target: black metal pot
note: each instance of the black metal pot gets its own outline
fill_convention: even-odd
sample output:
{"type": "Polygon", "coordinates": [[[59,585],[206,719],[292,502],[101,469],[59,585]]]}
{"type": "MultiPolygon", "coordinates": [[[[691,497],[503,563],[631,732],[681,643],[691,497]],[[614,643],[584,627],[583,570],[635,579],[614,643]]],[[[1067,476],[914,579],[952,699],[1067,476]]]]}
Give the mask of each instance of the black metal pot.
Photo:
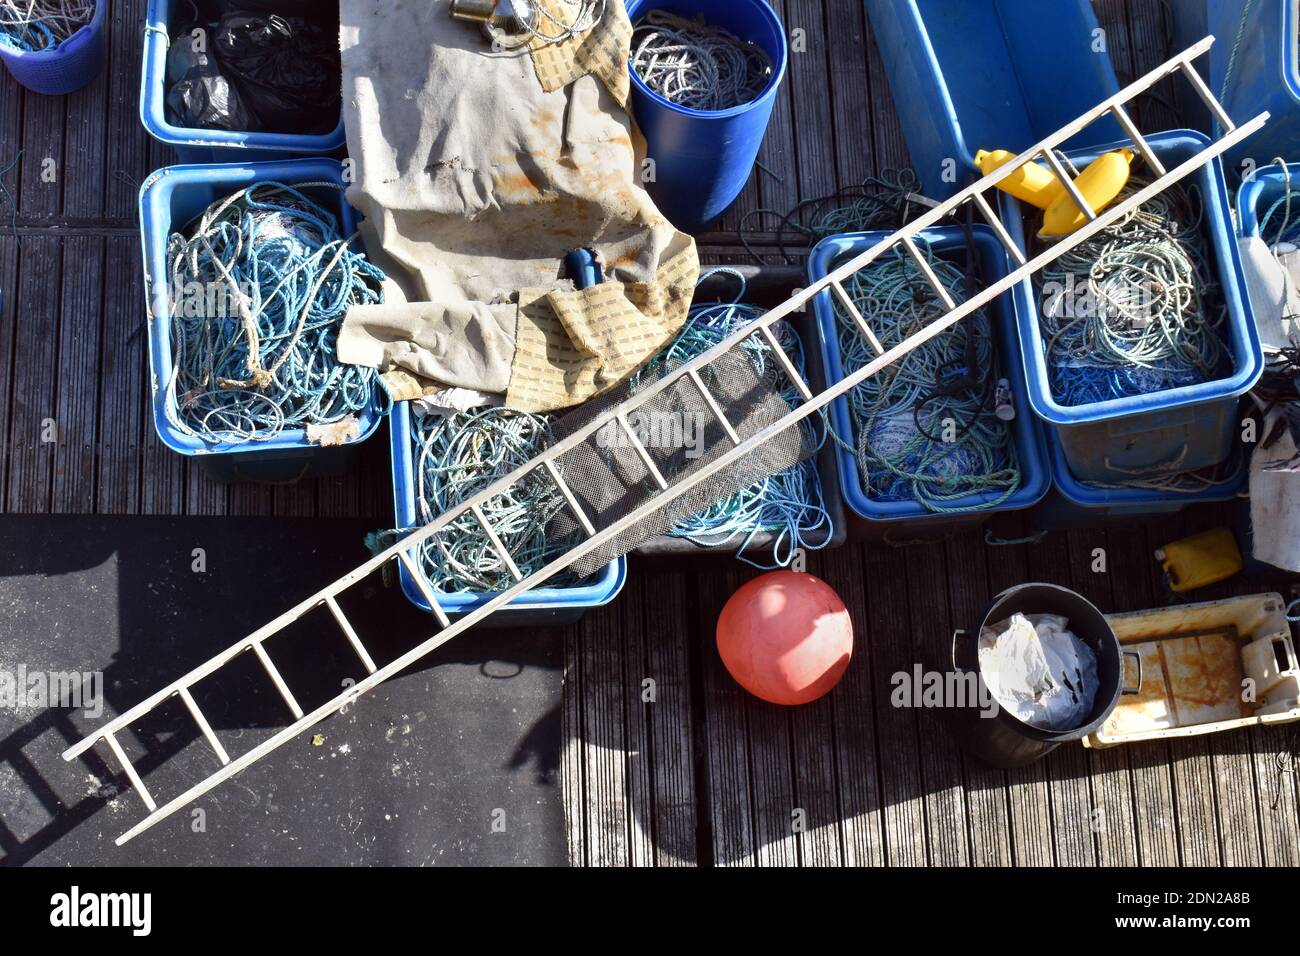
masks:
{"type": "MultiPolygon", "coordinates": [[[[1044,730],[1027,724],[994,703],[994,712],[986,715],[976,701],[956,710],[958,732],[963,749],[983,762],[996,767],[1011,768],[1023,766],[1038,760],[1064,742],[1078,740],[1097,729],[1112,714],[1121,694],[1137,693],[1141,684],[1141,660],[1135,651],[1123,651],[1105,616],[1081,595],[1058,585],[1032,583],[1015,586],[998,595],[973,633],[962,630],[954,632],[953,657],[954,670],[979,672],[977,649],[979,633],[984,626],[1002,622],[1014,614],[1056,614],[1068,618],[1070,630],[1092,650],[1096,657],[1099,684],[1090,717],[1081,726],[1065,731],[1044,730]],[[1130,656],[1137,665],[1137,685],[1125,686],[1123,679],[1123,659],[1130,656]]],[[[991,699],[981,673],[979,679],[981,700],[991,699]]]]}

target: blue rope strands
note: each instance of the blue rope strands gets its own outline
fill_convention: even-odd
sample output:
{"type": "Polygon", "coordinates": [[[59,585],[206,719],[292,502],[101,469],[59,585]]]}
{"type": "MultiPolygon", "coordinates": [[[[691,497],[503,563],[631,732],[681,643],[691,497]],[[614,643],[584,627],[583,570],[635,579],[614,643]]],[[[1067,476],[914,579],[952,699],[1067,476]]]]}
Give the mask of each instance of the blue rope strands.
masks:
{"type": "MultiPolygon", "coordinates": [[[[1063,405],[1076,406],[1171,389],[1212,380],[1227,373],[1228,354],[1220,335],[1228,313],[1211,272],[1207,240],[1202,229],[1203,205],[1197,186],[1176,184],[1109,228],[1088,239],[1043,270],[1041,322],[1054,398],[1063,405]]],[[[1125,196],[1147,184],[1136,177],[1125,190],[1125,196]]]]}
{"type": "MultiPolygon", "coordinates": [[[[791,468],[754,483],[677,524],[668,534],[707,548],[737,545],[737,558],[763,570],[789,566],[798,550],[816,550],[830,541],[831,520],[825,506],[815,458],[809,458],[791,468]],[[760,534],[771,535],[772,563],[763,563],[745,554],[760,534]],[[811,543],[820,532],[820,544],[811,543]]],[[[694,306],[678,336],[635,377],[633,389],[643,376],[666,365],[676,367],[708,351],[739,328],[757,320],[765,311],[742,303],[746,290],[744,277],[732,270],[718,268],[702,276],[700,281],[715,273],[734,275],[740,283],[739,293],[731,303],[694,306]]],[[[753,336],[742,345],[760,375],[777,374],[786,383],[781,397],[794,409],[803,399],[771,362],[769,345],[753,336]]],[[[786,322],[776,322],[771,329],[799,372],[806,368],[801,339],[786,322]]],[[[801,425],[817,448],[825,441],[825,434],[808,418],[801,425]]]]}
{"type": "Polygon", "coordinates": [[[95,13],[95,0],[0,0],[0,44],[24,52],[39,52],[53,50],[82,27],[90,23],[95,13]]]}
{"type": "MultiPolygon", "coordinates": [[[[981,309],[909,353],[851,391],[848,398],[853,433],[851,445],[837,435],[835,439],[855,454],[867,496],[878,501],[912,501],[937,514],[992,509],[1010,497],[1023,483],[1010,425],[996,416],[995,404],[998,362],[987,315],[981,309]],[[954,505],[955,500],[980,492],[995,496],[977,505],[954,505]]],[[[844,286],[886,351],[940,318],[947,311],[912,259],[899,253],[859,270],[844,286]]],[[[836,301],[837,337],[845,375],[855,372],[874,358],[853,320],[836,301]]],[[[926,242],[916,243],[956,304],[965,299],[965,274],[953,263],[935,255],[926,242]]]]}
{"type": "MultiPolygon", "coordinates": [[[[425,525],[534,458],[554,441],[549,417],[506,407],[485,407],[448,415],[433,413],[412,416],[411,435],[415,456],[417,518],[425,525]]],[[[509,493],[492,499],[480,509],[524,576],[534,573],[568,549],[571,543],[550,541],[546,533],[553,517],[566,503],[543,470],[537,469],[513,485],[509,493]]],[[[422,544],[422,567],[431,586],[440,593],[499,592],[516,583],[508,567],[473,516],[468,514],[422,544]]],[[[547,587],[565,587],[577,583],[577,577],[564,571],[549,581],[547,587]]]]}
{"type": "MultiPolygon", "coordinates": [[[[337,218],[294,187],[264,181],[212,204],[186,234],[174,233],[169,237],[171,324],[174,369],[168,385],[168,414],[176,428],[211,445],[237,445],[267,441],[287,430],[338,423],[369,405],[379,380],[374,369],[340,364],[336,352],[337,334],[350,305],[382,302],[383,273],[340,235],[337,218]]],[[[341,188],[331,183],[312,183],[311,188],[341,188]]]]}

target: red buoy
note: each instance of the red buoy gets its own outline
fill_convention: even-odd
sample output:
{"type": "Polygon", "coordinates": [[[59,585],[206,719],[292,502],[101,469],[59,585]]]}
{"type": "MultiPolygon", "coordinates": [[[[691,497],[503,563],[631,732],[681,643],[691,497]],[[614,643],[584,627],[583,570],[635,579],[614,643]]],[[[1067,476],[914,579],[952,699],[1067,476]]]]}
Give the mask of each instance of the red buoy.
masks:
{"type": "Polygon", "coordinates": [[[827,694],[840,680],[850,661],[853,643],[851,618],[842,600],[830,586],[809,573],[773,571],[748,582],[734,593],[721,611],[717,626],[717,648],[726,668],[739,684],[755,696],[773,703],[792,705],[807,703],[827,694]]]}

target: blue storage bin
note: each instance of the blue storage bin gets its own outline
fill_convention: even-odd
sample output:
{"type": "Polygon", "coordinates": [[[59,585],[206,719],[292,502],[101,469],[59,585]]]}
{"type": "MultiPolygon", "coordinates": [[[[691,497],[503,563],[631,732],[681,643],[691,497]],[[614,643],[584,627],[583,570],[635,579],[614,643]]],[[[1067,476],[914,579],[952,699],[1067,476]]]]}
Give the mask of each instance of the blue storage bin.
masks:
{"type": "MultiPolygon", "coordinates": [[[[1276,165],[1259,168],[1251,180],[1241,184],[1236,196],[1236,205],[1239,234],[1244,237],[1260,237],[1261,219],[1276,201],[1282,199],[1286,194],[1288,173],[1295,192],[1300,194],[1300,163],[1287,164],[1287,173],[1276,165]]],[[[1300,225],[1300,197],[1293,197],[1292,212],[1292,222],[1300,225]]],[[[1280,210],[1274,220],[1275,224],[1281,224],[1280,210]]]]}
{"type": "MultiPolygon", "coordinates": [[[[1108,51],[1093,51],[1099,23],[1088,0],[864,0],[891,87],[912,162],[927,195],[940,200],[955,194],[975,171],[974,154],[981,149],[1004,149],[1019,154],[1120,90],[1108,51]]],[[[1113,119],[1106,116],[1067,142],[1066,148],[1089,147],[1124,135],[1113,119]]]]}
{"type": "MultiPolygon", "coordinates": [[[[373,399],[359,418],[360,436],[346,445],[326,448],[307,442],[305,429],[287,429],[265,442],[216,448],[178,429],[167,417],[167,386],[173,367],[166,247],[169,236],[201,214],[212,202],[261,181],[275,181],[286,185],[327,182],[343,185],[343,167],[339,161],[322,157],[266,163],[167,167],[152,173],[141,186],[139,207],[146,294],[150,307],[149,346],[154,426],[165,445],[180,454],[197,457],[215,480],[291,481],[309,475],[331,475],[345,468],[356,445],[374,433],[385,413],[387,401],[382,385],[376,382],[373,399]]],[[[356,229],[355,215],[340,190],[305,191],[339,216],[341,234],[350,236],[356,229]]]]}
{"type": "MultiPolygon", "coordinates": [[[[1229,456],[1238,424],[1237,399],[1254,385],[1263,371],[1262,349],[1248,298],[1221,165],[1217,158],[1188,178],[1199,186],[1204,203],[1204,227],[1208,232],[1212,262],[1227,309],[1225,340],[1233,367],[1230,376],[1185,387],[1076,406],[1060,405],[1052,395],[1035,291],[1029,279],[1017,285],[1014,292],[1030,402],[1034,412],[1058,429],[1057,433],[1073,475],[1084,481],[1120,482],[1141,474],[1198,470],[1219,464],[1229,456]]],[[[1168,170],[1198,154],[1209,141],[1203,134],[1184,129],[1146,137],[1168,170]]],[[[1025,249],[1025,228],[1015,199],[1004,204],[1014,213],[1005,219],[1012,238],[1025,249]]],[[[1069,155],[1079,169],[1102,153],[1128,145],[1126,140],[1069,155]]]]}
{"type": "Polygon", "coordinates": [[[1085,484],[1072,474],[1055,430],[1049,427],[1046,431],[1048,450],[1052,460],[1053,492],[1031,512],[1035,525],[1044,531],[1093,526],[1100,522],[1113,522],[1154,518],[1178,512],[1189,505],[1231,501],[1246,493],[1249,480],[1249,456],[1239,443],[1234,449],[1235,459],[1225,483],[1196,492],[1185,493],[1130,487],[1106,488],[1085,484]]]}
{"type": "Polygon", "coordinates": [[[302,155],[327,154],[342,150],[346,144],[342,113],[334,131],[319,135],[198,129],[175,126],[168,121],[166,106],[167,91],[166,72],[171,12],[184,6],[185,0],[150,0],[146,14],[140,100],[140,115],[145,128],[155,138],[172,146],[183,163],[237,162],[242,163],[270,161],[302,155]]]}
{"type": "MultiPolygon", "coordinates": [[[[1300,13],[1296,0],[1174,0],[1177,43],[1181,49],[1210,33],[1217,39],[1208,54],[1196,63],[1233,121],[1241,124],[1266,110],[1272,115],[1265,127],[1225,153],[1225,162],[1234,178],[1244,173],[1247,159],[1259,168],[1279,156],[1286,160],[1300,159],[1296,149],[1300,139],[1300,66],[1297,62],[1297,35],[1300,30],[1300,13]]],[[[1186,96],[1182,107],[1203,131],[1210,131],[1211,116],[1198,97],[1186,96]]]]}
{"type": "Polygon", "coordinates": [[[665,216],[682,231],[695,232],[717,219],[742,192],[750,176],[787,69],[788,49],[782,22],[765,0],[628,0],[628,14],[633,23],[652,11],[660,10],[689,18],[703,16],[709,25],[719,27],[764,49],[773,63],[773,73],[763,92],[754,100],[724,111],[706,112],[675,105],[653,92],[631,68],[631,108],[656,166],[655,177],[646,187],[665,216]]]}
{"type": "Polygon", "coordinates": [[[103,67],[106,45],[104,27],[108,0],[96,0],[95,11],[90,23],[82,27],[52,50],[25,52],[0,43],[0,57],[16,80],[26,88],[39,94],[60,95],[73,92],[91,83],[103,67]]]}
{"type": "MultiPolygon", "coordinates": [[[[519,596],[489,617],[485,626],[532,627],[568,625],[579,620],[588,609],[608,604],[617,596],[626,581],[627,569],[626,558],[617,558],[586,583],[570,587],[539,587],[519,596]]],[[[390,432],[396,526],[400,528],[412,528],[419,525],[416,501],[415,463],[410,435],[411,419],[410,402],[395,403],[390,419],[390,432]]],[[[439,596],[439,606],[453,620],[481,607],[495,596],[490,593],[466,592],[439,596]]],[[[408,599],[423,610],[432,611],[404,564],[399,567],[402,590],[408,599]]]]}
{"type": "MultiPolygon", "coordinates": [[[[994,504],[1001,495],[989,492],[973,494],[949,503],[949,508],[983,509],[954,513],[935,513],[916,502],[872,500],[867,494],[855,454],[836,444],[840,485],[852,531],[859,537],[887,537],[896,541],[937,529],[945,533],[958,527],[983,523],[993,513],[1030,508],[1046,495],[1052,482],[1042,427],[1030,412],[1024,382],[1019,369],[1015,314],[1010,296],[1000,296],[986,309],[1001,362],[1002,377],[1009,380],[1017,413],[1012,428],[1023,484],[1005,500],[994,504]]],[[[816,281],[890,235],[880,231],[833,236],[820,242],[810,254],[809,280],[816,281]]],[[[838,346],[836,318],[830,292],[823,292],[813,300],[828,383],[834,384],[845,377],[838,346]]],[[[992,284],[1012,271],[1008,256],[990,227],[981,225],[971,227],[986,284],[992,284]]],[[[940,256],[966,255],[967,231],[961,227],[938,227],[925,230],[920,235],[940,256]]],[[[831,423],[837,434],[852,442],[856,440],[846,395],[831,403],[831,423]]]]}

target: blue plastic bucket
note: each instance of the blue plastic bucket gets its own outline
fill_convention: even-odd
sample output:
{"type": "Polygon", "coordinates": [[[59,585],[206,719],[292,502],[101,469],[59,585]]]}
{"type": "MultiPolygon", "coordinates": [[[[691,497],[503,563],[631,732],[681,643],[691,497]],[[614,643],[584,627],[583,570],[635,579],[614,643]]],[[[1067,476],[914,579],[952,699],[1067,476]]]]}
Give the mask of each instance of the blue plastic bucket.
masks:
{"type": "MultiPolygon", "coordinates": [[[[1052,481],[1041,424],[1031,415],[1019,363],[1015,315],[1010,297],[1003,295],[987,308],[1003,377],[1009,380],[1017,413],[1012,428],[1023,484],[1002,502],[995,492],[972,494],[948,503],[953,513],[936,513],[913,501],[880,501],[869,498],[855,454],[837,444],[840,486],[856,536],[883,537],[900,540],[927,529],[953,530],[957,527],[982,523],[993,513],[1030,508],[1046,495],[1052,481]]],[[[887,237],[890,233],[877,231],[834,236],[820,242],[813,250],[809,261],[810,281],[817,281],[887,237]]],[[[837,323],[830,292],[823,292],[813,300],[828,383],[840,382],[846,375],[838,346],[837,323]]],[[[1007,255],[990,227],[979,225],[971,228],[986,284],[991,284],[1012,271],[1007,255]]],[[[966,255],[967,231],[960,227],[938,227],[925,230],[920,235],[939,256],[966,255]]],[[[831,422],[837,434],[851,442],[856,442],[847,396],[841,396],[831,404],[831,422]]]]}
{"type": "Polygon", "coordinates": [[[168,88],[166,77],[167,56],[170,43],[170,17],[173,9],[185,9],[185,0],[150,0],[146,16],[140,99],[140,115],[144,126],[154,138],[173,147],[182,161],[188,164],[219,162],[249,163],[290,158],[294,156],[332,153],[344,148],[346,138],[342,114],[334,131],[321,135],[198,129],[176,126],[168,121],[166,106],[168,88]]]}
{"type": "Polygon", "coordinates": [[[787,71],[788,51],[784,29],[778,16],[764,0],[629,0],[628,13],[633,23],[654,9],[692,18],[703,16],[708,24],[724,29],[764,49],[773,63],[773,74],[764,92],[757,99],[725,111],[704,112],[674,105],[650,90],[632,69],[631,74],[631,103],[637,124],[646,139],[649,157],[654,161],[654,177],[646,186],[661,212],[682,231],[696,232],[719,217],[739,197],[752,171],[781,85],[787,71]]]}
{"type": "MultiPolygon", "coordinates": [[[[1227,308],[1225,339],[1233,371],[1224,378],[1183,387],[1077,406],[1060,405],[1053,397],[1034,289],[1028,279],[1014,289],[1030,404],[1040,417],[1059,428],[1057,433],[1073,475],[1083,481],[1118,482],[1142,475],[1199,470],[1217,465],[1230,455],[1238,423],[1236,400],[1257,382],[1263,370],[1263,353],[1248,298],[1221,163],[1215,159],[1188,178],[1198,186],[1204,202],[1203,228],[1207,230],[1214,272],[1227,308]]],[[[1169,170],[1200,152],[1209,141],[1202,133],[1184,130],[1154,134],[1146,139],[1169,170]]],[[[1007,228],[1015,241],[1025,249],[1025,233],[1016,201],[1008,200],[1007,228]]],[[[1127,140],[1069,154],[1080,169],[1100,154],[1129,144],[1127,140]]]]}
{"type": "MultiPolygon", "coordinates": [[[[197,456],[202,463],[213,462],[213,478],[282,481],[308,476],[335,473],[352,448],[373,434],[385,413],[386,397],[378,381],[370,404],[359,416],[360,437],[342,446],[325,448],[308,442],[305,429],[287,429],[269,440],[242,445],[213,446],[178,429],[168,416],[167,386],[173,370],[170,303],[167,292],[168,272],[166,250],[168,237],[202,213],[213,202],[258,182],[273,181],[287,185],[327,182],[343,184],[342,163],[325,157],[268,163],[166,167],[153,173],[142,184],[139,200],[140,222],[146,294],[150,307],[149,338],[153,417],[156,430],[164,445],[185,456],[197,456]]],[[[342,235],[351,235],[356,229],[355,215],[341,190],[308,188],[303,191],[338,215],[342,235]]]]}
{"type": "MultiPolygon", "coordinates": [[[[1102,35],[1090,0],[864,0],[889,81],[912,162],[927,195],[940,200],[956,193],[976,169],[973,155],[980,149],[1005,149],[1019,154],[1120,90],[1106,45],[1094,49],[1102,35]]],[[[1124,135],[1110,117],[1093,124],[1065,144],[1068,148],[1089,147],[1124,135]]]]}
{"type": "MultiPolygon", "coordinates": [[[[489,617],[487,626],[556,626],[574,623],[589,609],[607,604],[617,596],[626,581],[627,567],[625,558],[618,558],[584,584],[570,587],[538,587],[516,598],[489,617]]],[[[411,528],[421,524],[417,513],[414,450],[411,434],[410,402],[397,402],[390,416],[390,438],[394,485],[394,502],[396,527],[411,528]]],[[[439,606],[453,620],[482,606],[495,596],[491,593],[468,592],[438,595],[439,606]]],[[[403,592],[412,603],[426,611],[432,610],[403,564],[399,573],[403,592]]]]}
{"type": "Polygon", "coordinates": [[[52,50],[25,52],[0,43],[0,57],[16,80],[29,90],[40,94],[59,95],[70,93],[87,85],[94,80],[103,67],[105,56],[104,24],[107,8],[107,0],[96,0],[96,8],[92,20],[52,50]]]}
{"type": "Polygon", "coordinates": [[[1048,451],[1052,462],[1053,492],[1031,512],[1035,523],[1042,530],[1055,530],[1074,527],[1086,527],[1097,522],[1152,518],[1175,513],[1190,505],[1231,501],[1246,493],[1249,477],[1249,456],[1241,445],[1235,447],[1231,464],[1225,463],[1224,483],[1189,493],[1134,487],[1100,487],[1082,482],[1072,474],[1055,430],[1049,427],[1046,431],[1048,451]]]}
{"type": "MultiPolygon", "coordinates": [[[[1277,165],[1258,168],[1250,181],[1243,182],[1237,193],[1236,200],[1239,233],[1244,237],[1260,237],[1261,220],[1273,203],[1286,196],[1287,174],[1277,165]]],[[[1287,164],[1287,170],[1295,191],[1300,192],[1300,163],[1287,164]]],[[[1293,199],[1293,212],[1292,221],[1300,223],[1300,199],[1293,199]]],[[[1280,219],[1274,219],[1275,223],[1280,223],[1280,219]]]]}

